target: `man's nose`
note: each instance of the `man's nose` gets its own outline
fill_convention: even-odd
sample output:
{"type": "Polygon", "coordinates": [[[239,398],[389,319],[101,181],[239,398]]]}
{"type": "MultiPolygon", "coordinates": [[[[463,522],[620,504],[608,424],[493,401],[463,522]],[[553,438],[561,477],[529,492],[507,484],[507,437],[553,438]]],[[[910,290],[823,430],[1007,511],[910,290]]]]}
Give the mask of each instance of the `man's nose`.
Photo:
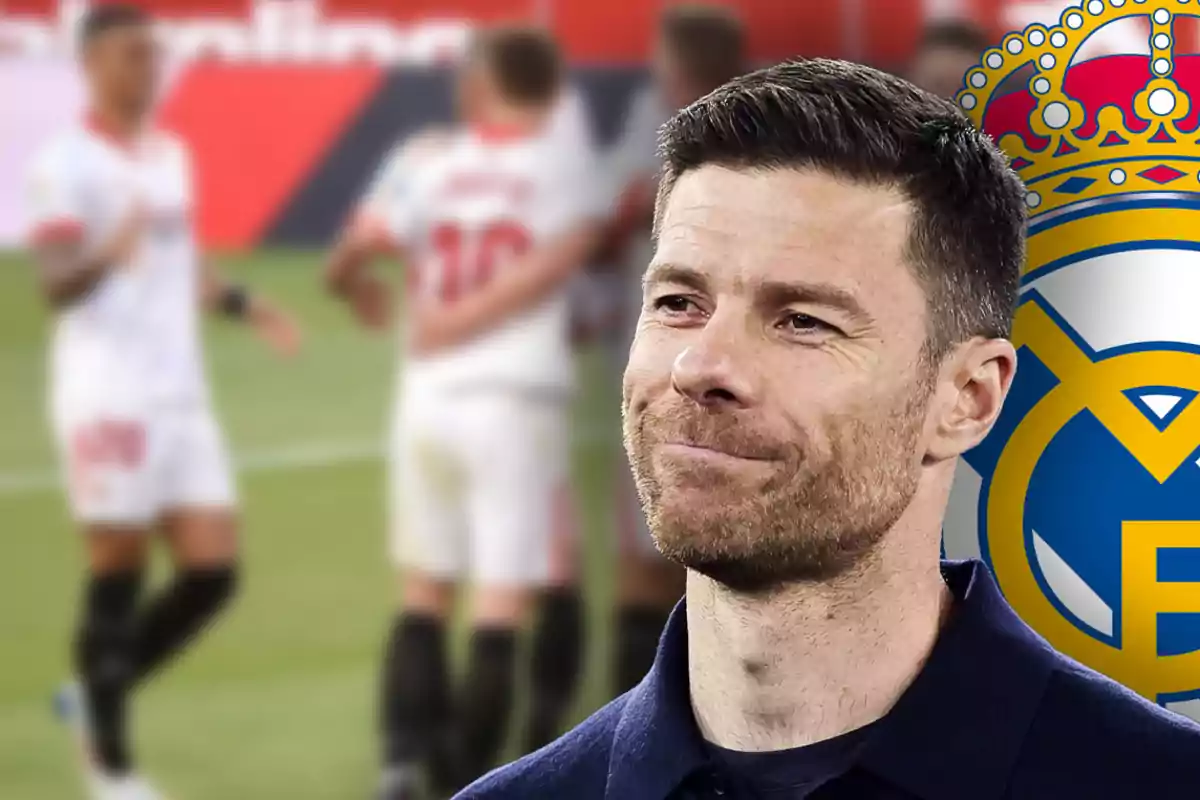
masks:
{"type": "Polygon", "coordinates": [[[743,354],[739,354],[729,335],[706,328],[701,335],[677,356],[672,368],[672,387],[699,405],[710,407],[746,408],[757,402],[757,389],[752,379],[754,364],[743,354]]]}

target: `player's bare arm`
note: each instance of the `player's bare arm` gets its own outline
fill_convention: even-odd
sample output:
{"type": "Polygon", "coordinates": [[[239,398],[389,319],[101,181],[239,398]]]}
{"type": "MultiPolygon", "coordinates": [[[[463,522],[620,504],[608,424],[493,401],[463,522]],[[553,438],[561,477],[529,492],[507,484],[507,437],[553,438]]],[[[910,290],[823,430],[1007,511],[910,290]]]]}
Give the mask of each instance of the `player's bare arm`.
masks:
{"type": "Polygon", "coordinates": [[[341,299],[348,299],[354,292],[355,288],[364,278],[368,277],[372,261],[375,255],[375,246],[364,233],[362,226],[352,223],[341,233],[329,254],[324,271],[324,280],[326,288],[330,294],[341,299]]]}
{"type": "Polygon", "coordinates": [[[531,308],[561,287],[595,250],[603,234],[603,226],[598,221],[578,225],[527,254],[496,277],[490,284],[450,305],[417,309],[411,345],[415,353],[429,352],[462,343],[495,326],[498,322],[531,308]]]}
{"type": "Polygon", "coordinates": [[[361,324],[368,329],[383,330],[390,328],[394,306],[393,287],[373,271],[374,261],[383,255],[404,260],[405,250],[389,231],[387,220],[387,198],[393,195],[396,182],[405,180],[410,172],[423,161],[441,150],[449,139],[449,131],[436,126],[416,134],[383,162],[378,175],[330,252],[324,272],[325,285],[330,294],[348,304],[361,324]]]}
{"type": "Polygon", "coordinates": [[[253,294],[244,287],[226,280],[212,261],[207,259],[203,261],[201,299],[206,310],[232,319],[244,321],[253,328],[259,337],[281,356],[290,357],[298,352],[302,339],[300,327],[289,313],[265,298],[253,294]]]}
{"type": "Polygon", "coordinates": [[[657,184],[656,175],[646,174],[633,179],[617,197],[612,215],[607,221],[592,257],[601,268],[607,270],[618,269],[631,239],[641,231],[647,231],[651,228],[657,184]]]}
{"type": "Polygon", "coordinates": [[[48,302],[55,308],[63,308],[74,304],[90,293],[113,271],[129,261],[135,250],[146,219],[140,209],[132,209],[105,244],[91,250],[85,247],[81,227],[66,229],[35,239],[33,253],[41,289],[48,302]]]}
{"type": "Polygon", "coordinates": [[[372,270],[374,260],[386,250],[381,237],[360,221],[356,221],[342,233],[329,255],[324,274],[326,288],[333,296],[347,303],[361,324],[368,329],[383,330],[390,326],[392,315],[392,288],[372,270]]]}

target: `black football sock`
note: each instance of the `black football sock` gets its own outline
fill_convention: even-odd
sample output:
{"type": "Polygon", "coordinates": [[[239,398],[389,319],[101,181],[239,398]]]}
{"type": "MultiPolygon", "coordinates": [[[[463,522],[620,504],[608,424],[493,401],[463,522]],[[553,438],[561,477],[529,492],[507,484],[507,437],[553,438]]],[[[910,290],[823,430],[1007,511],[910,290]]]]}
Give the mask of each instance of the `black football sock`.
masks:
{"type": "Polygon", "coordinates": [[[527,752],[531,752],[547,744],[557,736],[578,684],[582,664],[583,636],[582,603],[577,587],[555,587],[544,592],[541,597],[541,614],[533,633],[530,672],[530,707],[525,746],[527,752]]]}
{"type": "Polygon", "coordinates": [[[128,691],[135,674],[135,624],[137,603],[142,584],[142,570],[92,576],[84,593],[80,624],[75,642],[74,662],[82,682],[95,756],[102,768],[113,775],[123,775],[132,768],[126,729],[128,691]]]}
{"type": "Polygon", "coordinates": [[[392,766],[409,766],[425,761],[446,723],[448,714],[448,679],[444,621],[429,615],[403,613],[394,619],[386,649],[382,674],[380,703],[384,762],[392,766]]]}
{"type": "Polygon", "coordinates": [[[661,634],[669,616],[669,610],[646,607],[630,607],[620,609],[617,622],[616,643],[615,688],[618,695],[627,692],[640,682],[653,664],[661,634]]]}
{"type": "Polygon", "coordinates": [[[515,688],[517,634],[514,630],[506,628],[481,628],[474,631],[471,638],[469,663],[464,681],[458,694],[458,725],[460,768],[458,783],[464,785],[485,773],[493,764],[498,756],[506,734],[511,713],[515,688]]]}
{"type": "Polygon", "coordinates": [[[165,664],[182,651],[214,619],[236,592],[237,570],[233,564],[213,567],[185,569],[148,604],[138,619],[136,634],[136,679],[141,680],[165,664]]]}

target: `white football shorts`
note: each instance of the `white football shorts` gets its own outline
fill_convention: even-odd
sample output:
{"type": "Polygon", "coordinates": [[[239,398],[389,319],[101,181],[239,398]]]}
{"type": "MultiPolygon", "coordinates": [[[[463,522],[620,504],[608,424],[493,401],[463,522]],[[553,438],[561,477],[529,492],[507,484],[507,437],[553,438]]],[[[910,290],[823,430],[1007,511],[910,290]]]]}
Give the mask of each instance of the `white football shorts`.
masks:
{"type": "Polygon", "coordinates": [[[213,413],[206,403],[133,412],[66,409],[55,415],[54,426],[71,514],[79,523],[137,525],[151,525],[163,512],[184,508],[235,508],[236,490],[225,443],[213,413]]]}
{"type": "Polygon", "coordinates": [[[568,482],[570,402],[566,396],[524,394],[515,390],[483,389],[466,393],[426,392],[413,387],[405,389],[395,418],[390,452],[390,545],[394,562],[440,579],[470,579],[479,585],[524,587],[544,584],[550,577],[552,532],[566,523],[572,508],[568,482]]]}

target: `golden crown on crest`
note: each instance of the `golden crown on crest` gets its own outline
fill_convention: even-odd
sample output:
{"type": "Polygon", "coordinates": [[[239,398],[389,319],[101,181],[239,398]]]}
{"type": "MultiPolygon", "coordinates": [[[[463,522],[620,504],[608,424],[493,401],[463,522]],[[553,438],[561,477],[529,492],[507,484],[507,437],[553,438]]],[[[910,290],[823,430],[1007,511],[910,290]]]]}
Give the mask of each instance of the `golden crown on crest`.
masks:
{"type": "MultiPolygon", "coordinates": [[[[993,135],[1028,188],[1026,199],[1031,219],[1083,200],[1150,191],[1200,192],[1200,140],[1194,121],[1181,130],[1191,111],[1190,97],[1181,87],[1176,46],[1176,21],[1181,17],[1200,17],[1200,0],[1088,0],[1064,10],[1056,27],[1035,24],[1005,37],[1001,44],[984,52],[979,66],[968,71],[956,101],[976,125],[993,135]],[[1148,20],[1150,53],[1100,58],[1072,65],[1073,58],[1090,35],[1103,26],[1128,18],[1148,20]],[[996,94],[1007,78],[1032,64],[1027,93],[996,94]],[[1116,96],[1131,80],[1135,81],[1126,96],[1116,96]],[[1141,62],[1131,71],[1130,58],[1141,62]]],[[[1200,71],[1190,72],[1196,85],[1200,88],[1200,71]]]]}

